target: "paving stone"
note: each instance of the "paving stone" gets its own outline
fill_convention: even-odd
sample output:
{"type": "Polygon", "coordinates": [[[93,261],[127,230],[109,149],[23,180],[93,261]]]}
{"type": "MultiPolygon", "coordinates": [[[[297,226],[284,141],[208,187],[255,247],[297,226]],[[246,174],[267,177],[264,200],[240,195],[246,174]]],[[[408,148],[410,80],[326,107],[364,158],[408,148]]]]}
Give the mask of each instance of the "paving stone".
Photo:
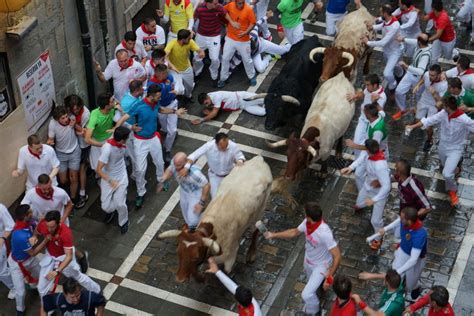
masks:
{"type": "Polygon", "coordinates": [[[279,249],[277,247],[269,245],[264,245],[259,249],[262,251],[268,254],[270,254],[274,256],[276,255],[279,249]]]}

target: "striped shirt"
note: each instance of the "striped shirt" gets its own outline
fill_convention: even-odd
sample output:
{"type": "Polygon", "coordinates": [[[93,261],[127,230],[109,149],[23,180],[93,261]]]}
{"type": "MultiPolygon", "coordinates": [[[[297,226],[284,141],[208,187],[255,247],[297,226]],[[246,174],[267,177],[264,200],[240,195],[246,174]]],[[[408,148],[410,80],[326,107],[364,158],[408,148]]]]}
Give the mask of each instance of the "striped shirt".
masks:
{"type": "Polygon", "coordinates": [[[195,9],[194,16],[195,21],[199,20],[197,32],[198,34],[203,36],[212,37],[220,35],[223,23],[224,23],[227,12],[225,8],[222,5],[218,4],[215,9],[208,9],[204,2],[195,9]]]}
{"type": "Polygon", "coordinates": [[[400,201],[400,210],[406,207],[413,207],[419,210],[422,208],[429,208],[431,207],[426,195],[423,184],[417,179],[413,176],[409,176],[404,182],[397,178],[398,186],[398,190],[400,201]]]}
{"type": "Polygon", "coordinates": [[[208,180],[199,168],[195,166],[191,166],[186,177],[179,176],[179,175],[175,168],[174,162],[172,161],[169,167],[171,171],[179,185],[181,189],[188,193],[199,191],[208,183],[208,180]]]}

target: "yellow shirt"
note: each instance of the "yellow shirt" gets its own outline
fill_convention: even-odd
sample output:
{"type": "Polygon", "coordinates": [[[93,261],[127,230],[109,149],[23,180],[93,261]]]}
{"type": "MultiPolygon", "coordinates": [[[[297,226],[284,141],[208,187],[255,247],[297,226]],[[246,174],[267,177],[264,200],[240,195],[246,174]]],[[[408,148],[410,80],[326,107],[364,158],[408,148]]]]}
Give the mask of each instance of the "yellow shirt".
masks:
{"type": "Polygon", "coordinates": [[[165,48],[165,52],[166,52],[171,63],[176,67],[178,71],[184,71],[191,67],[190,58],[190,50],[195,52],[200,50],[200,47],[196,44],[194,40],[191,39],[189,43],[184,45],[180,45],[177,40],[178,39],[174,39],[168,43],[165,48]]]}
{"type": "Polygon", "coordinates": [[[169,17],[170,22],[171,26],[171,32],[176,34],[179,30],[184,29],[188,29],[189,20],[193,19],[193,6],[190,0],[182,0],[177,6],[173,0],[166,0],[164,10],[164,15],[169,17]]]}

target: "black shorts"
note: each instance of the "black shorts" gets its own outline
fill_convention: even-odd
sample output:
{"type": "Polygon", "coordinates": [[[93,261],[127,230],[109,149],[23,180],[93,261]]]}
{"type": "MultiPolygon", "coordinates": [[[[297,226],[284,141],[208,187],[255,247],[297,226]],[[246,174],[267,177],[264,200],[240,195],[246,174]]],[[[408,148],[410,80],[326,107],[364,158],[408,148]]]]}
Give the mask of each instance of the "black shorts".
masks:
{"type": "Polygon", "coordinates": [[[86,163],[87,163],[89,159],[89,155],[91,146],[89,146],[85,148],[81,148],[81,164],[86,163]]]}

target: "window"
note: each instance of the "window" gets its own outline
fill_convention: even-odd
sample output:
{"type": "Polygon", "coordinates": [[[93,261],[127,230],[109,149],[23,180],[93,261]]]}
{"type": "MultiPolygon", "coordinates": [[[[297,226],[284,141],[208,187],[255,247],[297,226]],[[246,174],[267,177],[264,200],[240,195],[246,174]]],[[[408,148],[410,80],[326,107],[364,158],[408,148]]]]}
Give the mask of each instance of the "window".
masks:
{"type": "Polygon", "coordinates": [[[15,107],[15,103],[13,95],[12,84],[8,64],[6,53],[0,53],[0,122],[4,120],[13,110],[15,107]]]}

